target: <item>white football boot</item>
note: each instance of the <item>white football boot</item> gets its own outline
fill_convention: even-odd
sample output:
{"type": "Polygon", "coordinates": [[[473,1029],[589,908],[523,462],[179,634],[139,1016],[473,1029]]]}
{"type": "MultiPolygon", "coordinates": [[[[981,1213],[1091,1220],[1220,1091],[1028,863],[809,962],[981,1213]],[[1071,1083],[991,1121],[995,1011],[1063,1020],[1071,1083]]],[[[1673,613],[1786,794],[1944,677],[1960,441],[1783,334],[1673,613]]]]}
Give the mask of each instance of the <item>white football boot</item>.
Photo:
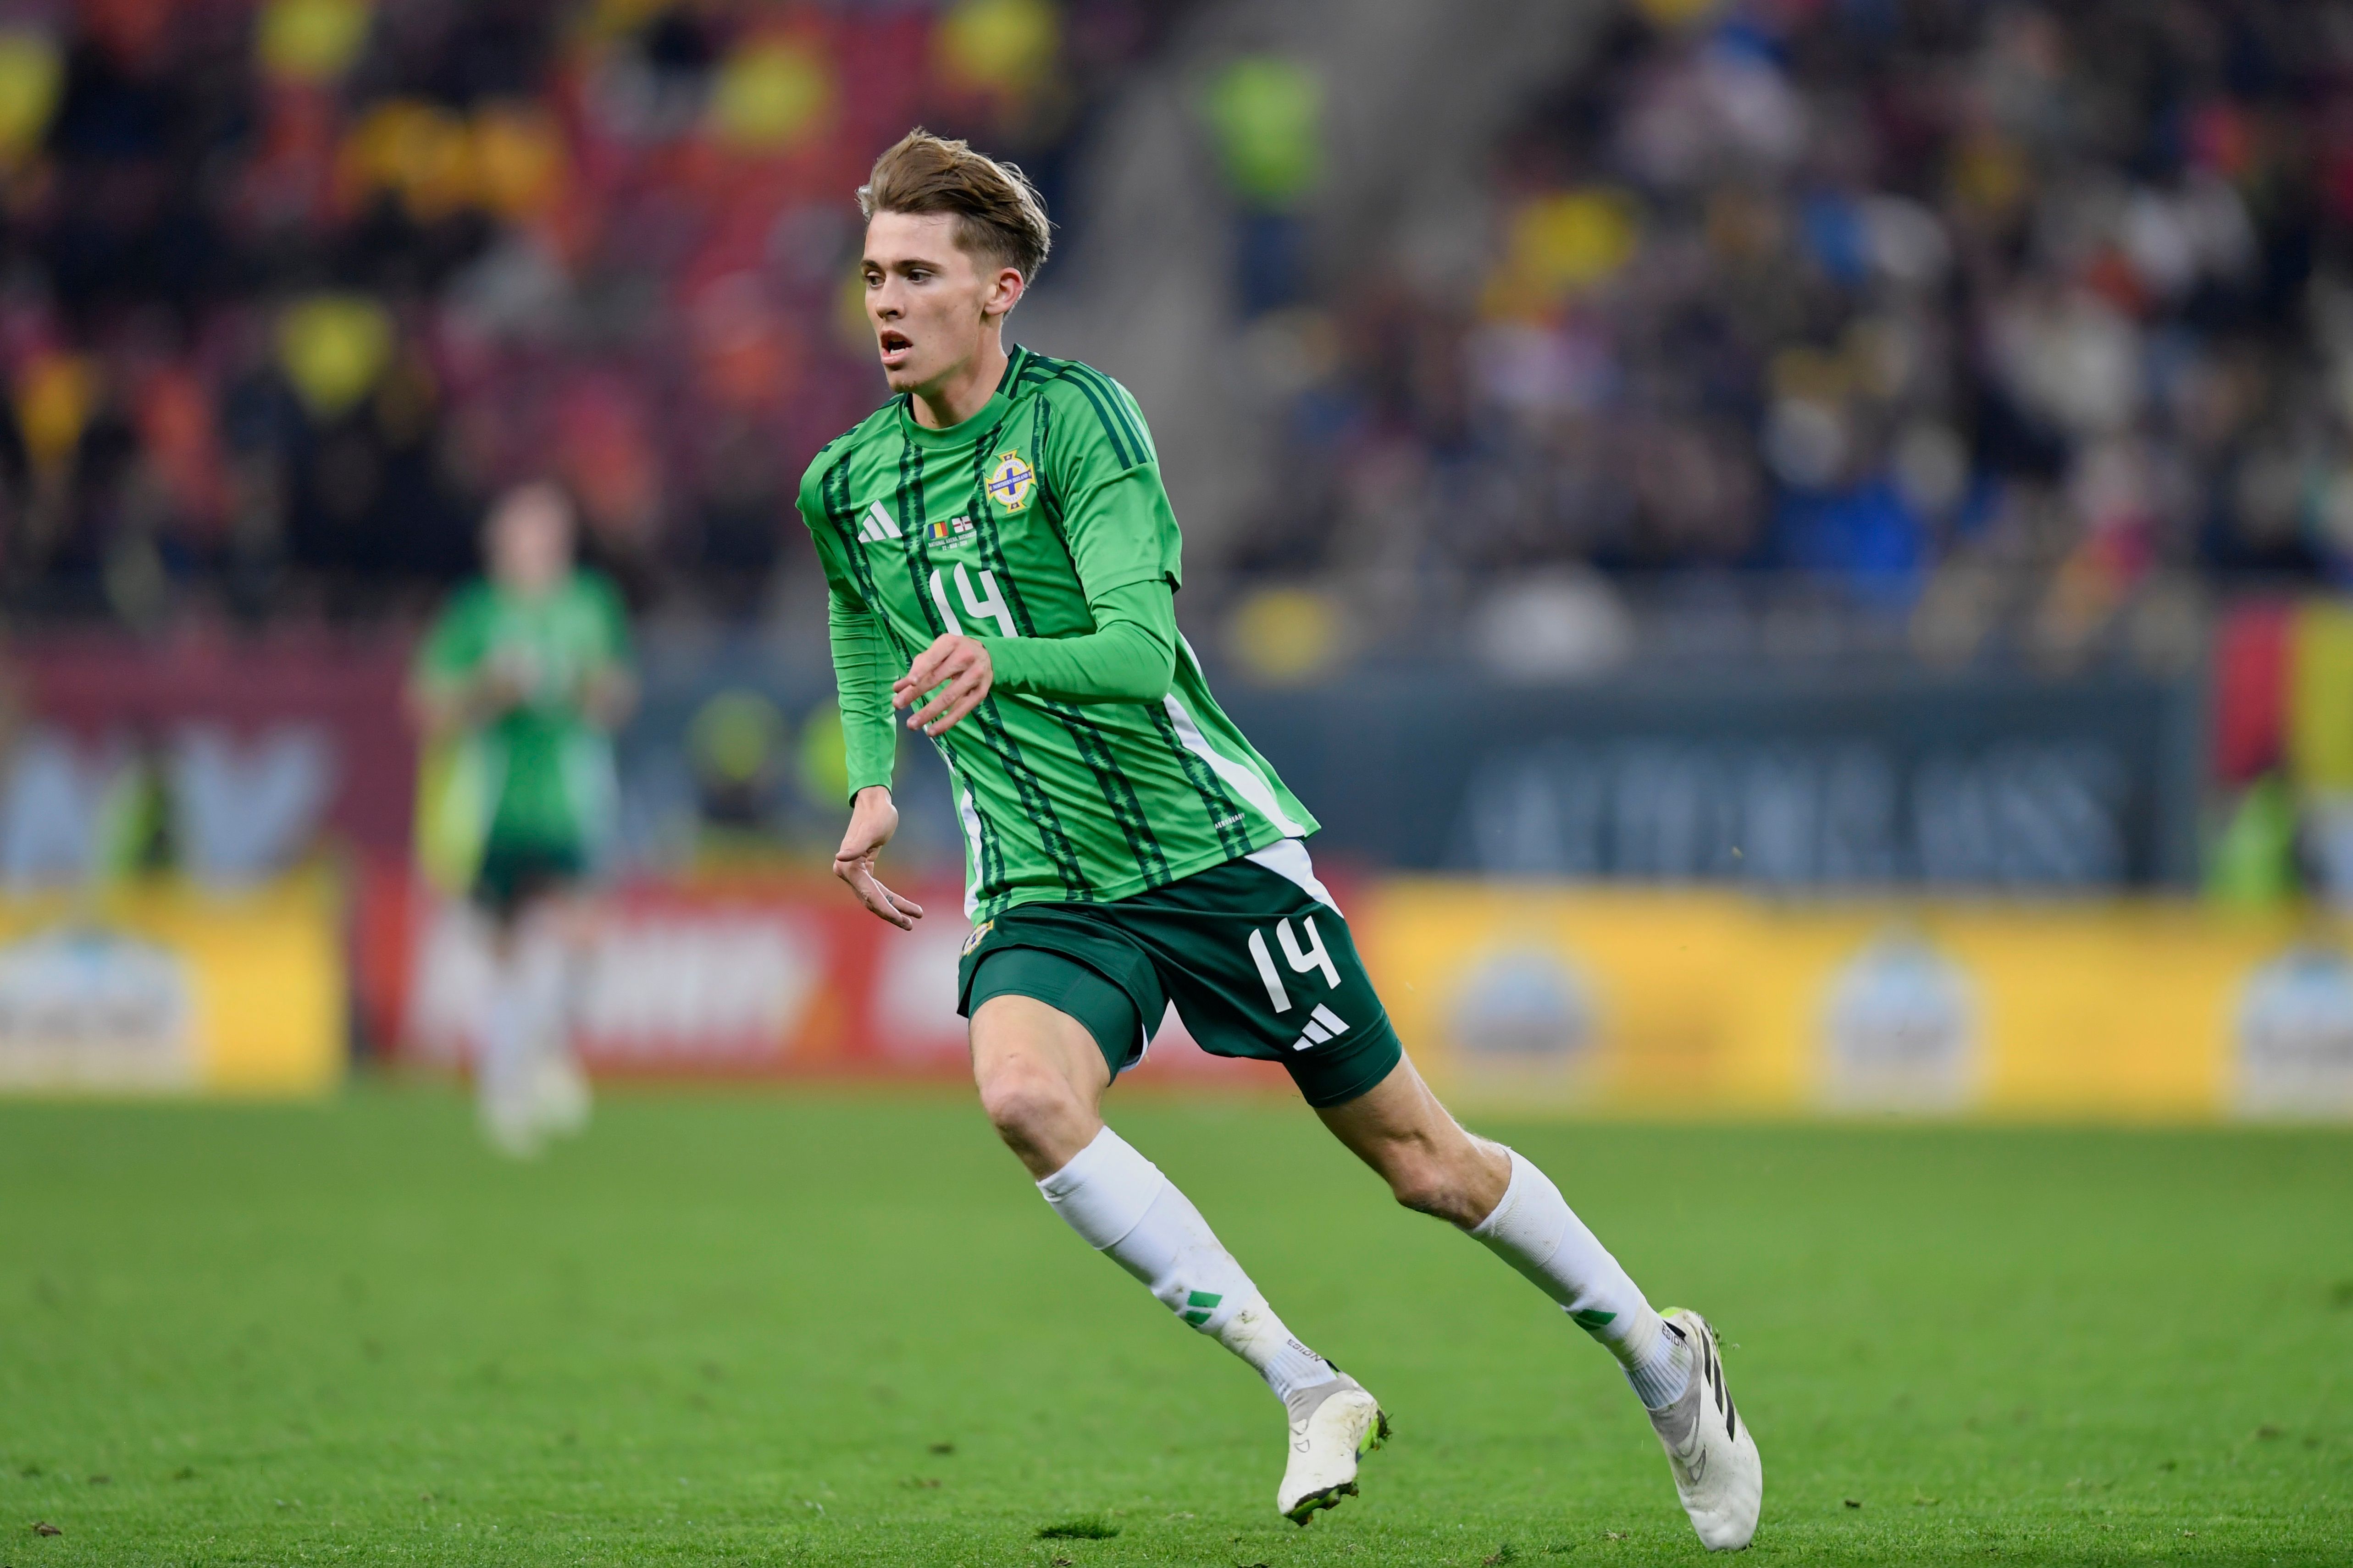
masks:
{"type": "Polygon", "coordinates": [[[536,1104],[525,1090],[509,1082],[495,1079],[488,1080],[478,1093],[478,1120],[484,1140],[500,1153],[514,1160],[534,1159],[542,1151],[543,1135],[536,1113],[536,1104]]]}
{"type": "Polygon", "coordinates": [[[535,1064],[510,1039],[492,1035],[479,1048],[476,1063],[476,1095],[479,1125],[487,1142],[499,1152],[514,1159],[533,1159],[541,1151],[543,1132],[539,1115],[535,1064]]]}
{"type": "Polygon", "coordinates": [[[1336,1507],[1343,1497],[1357,1495],[1356,1480],[1360,1457],[1379,1447],[1390,1433],[1389,1421],[1374,1396],[1342,1372],[1330,1380],[1293,1393],[1285,1401],[1289,1414],[1290,1454],[1277,1499],[1278,1511],[1303,1528],[1317,1511],[1336,1507]]]}
{"type": "Polygon", "coordinates": [[[1741,1417],[1724,1379],[1715,1332],[1699,1314],[1682,1309],[1671,1309],[1662,1315],[1667,1332],[1679,1333],[1692,1350],[1692,1375],[1684,1394],[1665,1409],[1649,1412],[1651,1423],[1666,1450],[1678,1495],[1701,1541],[1711,1551],[1740,1550],[1749,1545],[1760,1513],[1763,1480],[1761,1459],[1746,1421],[1741,1417]]]}
{"type": "Polygon", "coordinates": [[[543,1052],[537,1064],[534,1086],[533,1121],[540,1131],[559,1136],[575,1136],[586,1131],[592,1115],[593,1097],[589,1082],[577,1059],[567,1047],[560,1046],[543,1052]]]}

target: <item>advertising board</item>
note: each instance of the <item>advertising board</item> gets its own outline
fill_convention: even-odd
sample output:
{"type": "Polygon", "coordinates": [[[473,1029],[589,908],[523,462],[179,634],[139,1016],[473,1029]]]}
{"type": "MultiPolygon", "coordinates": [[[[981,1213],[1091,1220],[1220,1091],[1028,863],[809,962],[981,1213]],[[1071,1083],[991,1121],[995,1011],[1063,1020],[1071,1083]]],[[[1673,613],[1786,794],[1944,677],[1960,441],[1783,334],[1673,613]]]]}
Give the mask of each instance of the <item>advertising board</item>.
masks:
{"type": "Polygon", "coordinates": [[[289,1096],[324,1093],[342,1080],[347,1056],[346,998],[340,900],[327,878],[301,876],[234,894],[172,883],[132,885],[83,895],[15,895],[0,899],[0,1091],[142,1093],[289,1096]]]}
{"type": "Polygon", "coordinates": [[[1972,1115],[2000,1118],[2178,1121],[2226,1117],[2353,1118],[2353,932],[2333,921],[2214,910],[2184,900],[1776,900],[1722,892],[1399,879],[1380,886],[1361,937],[1396,1021],[1427,1071],[1467,1100],[1651,1115],[1972,1115]]]}
{"type": "MultiPolygon", "coordinates": [[[[2353,1116],[2353,931],[2329,921],[2217,910],[2181,900],[1764,899],[1732,889],[1641,889],[1560,883],[1394,878],[1358,884],[1343,896],[1359,942],[1402,1037],[1422,1069],[1468,1109],[1675,1118],[1833,1116],[2149,1121],[2353,1116]]],[[[830,883],[674,881],[628,887],[608,903],[579,993],[578,1036],[591,1069],[609,1077],[964,1079],[969,1068],[953,989],[965,926],[952,889],[918,889],[934,916],[908,934],[874,921],[830,883]]],[[[488,975],[470,912],[409,889],[395,919],[362,922],[404,932],[405,956],[369,966],[377,1034],[405,1060],[451,1069],[467,1061],[465,1026],[488,975]]],[[[1284,1088],[1280,1068],[1208,1056],[1170,1015],[1134,1081],[1235,1090],[1284,1088]]]]}
{"type": "MultiPolygon", "coordinates": [[[[968,931],[955,888],[918,887],[913,894],[932,914],[912,932],[898,931],[870,916],[829,880],[642,879],[615,891],[599,910],[577,994],[576,1039],[586,1064],[599,1076],[720,1079],[839,1077],[963,1081],[970,1075],[964,1021],[955,1012],[957,961],[968,931]]],[[[372,887],[361,920],[363,1009],[372,1035],[396,1060],[434,1068],[459,1069],[470,1060],[467,1028],[491,978],[483,931],[473,911],[400,875],[372,887]]],[[[1161,1023],[1134,1081],[1278,1089],[1289,1081],[1277,1068],[1209,1057],[1171,1013],[1161,1023]]]]}

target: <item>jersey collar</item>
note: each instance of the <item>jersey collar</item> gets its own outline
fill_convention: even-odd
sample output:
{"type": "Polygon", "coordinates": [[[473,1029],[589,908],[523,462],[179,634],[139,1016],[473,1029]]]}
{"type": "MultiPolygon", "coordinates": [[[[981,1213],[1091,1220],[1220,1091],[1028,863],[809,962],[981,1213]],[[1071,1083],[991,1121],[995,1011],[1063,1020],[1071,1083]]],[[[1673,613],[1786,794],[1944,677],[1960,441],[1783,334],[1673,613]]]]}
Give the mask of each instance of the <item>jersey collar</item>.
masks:
{"type": "Polygon", "coordinates": [[[1017,386],[1022,367],[1035,356],[1018,344],[1009,347],[1006,369],[989,400],[978,411],[955,426],[934,429],[920,423],[912,413],[912,394],[902,394],[899,398],[899,416],[902,431],[922,447],[950,447],[969,444],[996,425],[1011,407],[1011,391],[1017,386]]]}

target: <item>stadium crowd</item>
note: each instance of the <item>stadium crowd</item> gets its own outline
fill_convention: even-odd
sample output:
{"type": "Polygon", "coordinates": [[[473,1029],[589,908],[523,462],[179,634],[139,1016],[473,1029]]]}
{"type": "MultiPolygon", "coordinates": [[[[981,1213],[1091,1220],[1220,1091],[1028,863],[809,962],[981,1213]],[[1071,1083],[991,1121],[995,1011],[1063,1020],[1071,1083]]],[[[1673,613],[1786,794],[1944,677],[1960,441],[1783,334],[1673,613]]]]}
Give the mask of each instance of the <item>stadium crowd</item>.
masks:
{"type": "Polygon", "coordinates": [[[991,0],[795,6],[670,0],[62,0],[0,8],[0,598],[18,617],[109,616],[138,626],[206,597],[245,616],[413,606],[471,563],[481,504],[504,481],[549,468],[577,496],[596,556],[640,595],[685,591],[721,611],[750,613],[778,553],[800,460],[874,402],[875,378],[849,288],[855,217],[845,198],[875,152],[918,121],[976,137],[1026,163],[1053,199],[1094,108],[1180,7],[1140,0],[991,0]]]}
{"type": "MultiPolygon", "coordinates": [[[[1844,584],[1858,605],[1996,614],[1989,598],[2020,594],[2063,640],[2154,583],[2242,573],[2325,578],[2353,558],[2353,126],[2331,96],[2353,64],[2353,9],[2274,0],[1993,5],[1957,0],[1613,0],[1573,71],[1525,106],[1491,151],[1493,241],[1477,279],[1319,270],[1313,226],[1316,83],[1273,54],[1219,79],[1200,117],[1241,209],[1235,307],[1296,366],[1277,499],[1231,533],[1234,568],[1281,579],[1379,566],[1475,580],[1536,568],[1786,568],[1844,584]]],[[[578,496],[596,554],[638,593],[754,614],[779,556],[798,458],[869,407],[875,389],[847,279],[852,186],[872,152],[915,121],[974,136],[1032,171],[1071,239],[1074,155],[1132,68],[1164,47],[1185,6],[1171,0],[931,0],[783,7],[726,0],[47,0],[0,11],[0,592],[12,614],[153,621],[196,597],[252,616],[414,605],[468,564],[483,498],[523,472],[550,469],[578,496]]]]}
{"type": "Polygon", "coordinates": [[[2353,62],[2353,8],[2270,0],[2099,0],[2050,7],[1952,0],[1642,0],[1618,7],[1572,73],[1527,107],[1492,151],[1497,230],[1483,276],[1361,279],[1332,312],[1271,312],[1267,329],[1324,365],[1295,399],[1282,499],[1252,530],[1247,564],[1303,574],[1387,564],[1470,578],[1591,563],[1617,575],[1700,566],[1792,569],[1841,584],[1849,604],[1981,623],[2010,612],[2064,643],[2152,585],[2233,575],[2335,576],[2353,562],[2353,130],[2341,93],[2353,62]]]}

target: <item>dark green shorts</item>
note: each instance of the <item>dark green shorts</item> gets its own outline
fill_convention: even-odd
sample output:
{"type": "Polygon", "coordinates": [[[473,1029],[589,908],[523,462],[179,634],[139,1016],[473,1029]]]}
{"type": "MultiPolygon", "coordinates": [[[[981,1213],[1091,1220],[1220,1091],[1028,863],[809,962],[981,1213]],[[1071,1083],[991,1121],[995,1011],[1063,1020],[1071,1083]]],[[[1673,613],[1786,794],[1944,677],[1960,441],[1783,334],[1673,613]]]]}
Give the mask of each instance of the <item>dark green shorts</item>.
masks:
{"type": "Polygon", "coordinates": [[[959,1012],[965,1016],[993,994],[1020,994],[1039,999],[1077,1019],[1093,1035],[1114,1075],[1134,1065],[1171,1003],[1202,1048],[1219,1056],[1280,1061],[1313,1107],[1337,1105],[1365,1093],[1385,1079],[1402,1058],[1398,1039],[1363,968],[1345,921],[1328,900],[1307,889],[1314,878],[1304,848],[1293,842],[1264,852],[1293,875],[1242,858],[1112,903],[1026,903],[976,927],[959,964],[959,1012]]]}
{"type": "Polygon", "coordinates": [[[486,847],[471,889],[473,901],[501,922],[513,920],[528,903],[564,890],[583,878],[586,870],[586,856],[581,846],[507,841],[494,838],[486,847]]]}

